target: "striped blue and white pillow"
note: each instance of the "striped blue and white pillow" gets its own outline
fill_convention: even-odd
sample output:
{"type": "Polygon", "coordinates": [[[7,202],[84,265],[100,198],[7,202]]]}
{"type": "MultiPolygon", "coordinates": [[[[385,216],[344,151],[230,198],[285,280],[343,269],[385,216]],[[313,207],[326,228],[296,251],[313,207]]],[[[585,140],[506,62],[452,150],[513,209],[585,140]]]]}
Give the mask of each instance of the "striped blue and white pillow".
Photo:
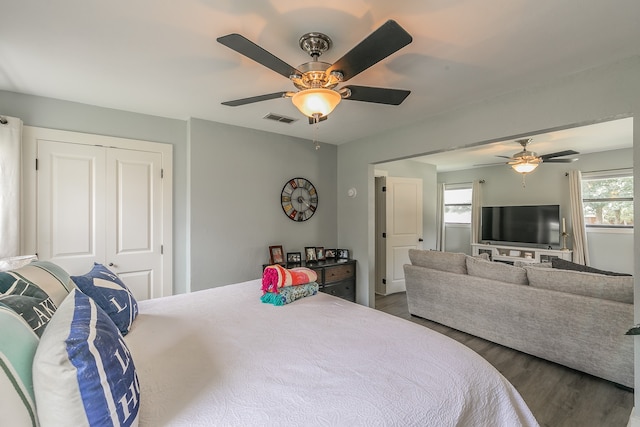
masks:
{"type": "Polygon", "coordinates": [[[93,269],[85,275],[79,276],[71,276],[72,280],[81,291],[95,300],[100,307],[108,314],[123,335],[127,334],[138,312],[137,302],[132,293],[123,282],[119,279],[117,275],[99,263],[94,263],[93,269]]]}
{"type": "Polygon", "coordinates": [[[132,358],[120,332],[106,313],[90,298],[77,290],[73,290],[57,310],[41,338],[34,360],[33,369],[34,389],[39,418],[42,425],[137,426],[140,401],[139,383],[132,358]]]}
{"type": "Polygon", "coordinates": [[[0,305],[0,426],[30,426],[34,427],[38,425],[38,420],[36,412],[32,376],[32,363],[39,340],[37,335],[26,321],[17,313],[8,307],[0,305]]]}

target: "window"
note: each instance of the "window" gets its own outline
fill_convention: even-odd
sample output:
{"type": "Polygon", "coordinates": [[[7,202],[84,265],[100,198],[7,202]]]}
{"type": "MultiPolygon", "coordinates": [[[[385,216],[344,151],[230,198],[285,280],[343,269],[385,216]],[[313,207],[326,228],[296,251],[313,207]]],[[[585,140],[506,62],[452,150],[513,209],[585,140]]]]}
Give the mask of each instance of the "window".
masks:
{"type": "Polygon", "coordinates": [[[583,205],[586,227],[629,228],[633,228],[633,172],[630,168],[624,170],[584,173],[582,177],[582,189],[583,205]]]}
{"type": "Polygon", "coordinates": [[[471,224],[472,202],[472,190],[471,183],[468,184],[451,184],[445,186],[444,197],[444,219],[445,223],[471,224]]]}

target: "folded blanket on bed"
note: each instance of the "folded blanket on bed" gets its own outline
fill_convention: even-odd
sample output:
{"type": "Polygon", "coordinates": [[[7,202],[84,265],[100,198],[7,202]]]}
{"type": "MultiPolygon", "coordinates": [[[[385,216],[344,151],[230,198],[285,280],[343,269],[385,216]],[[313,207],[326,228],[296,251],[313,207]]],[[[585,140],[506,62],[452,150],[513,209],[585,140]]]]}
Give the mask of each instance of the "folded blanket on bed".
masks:
{"type": "Polygon", "coordinates": [[[300,267],[289,269],[284,268],[280,265],[277,264],[268,266],[264,269],[262,279],[262,288],[263,292],[269,292],[278,293],[278,290],[286,286],[292,286],[301,285],[317,281],[317,273],[313,270],[304,267],[300,267]]]}
{"type": "Polygon", "coordinates": [[[269,303],[279,307],[305,297],[314,295],[318,292],[319,284],[315,282],[305,284],[293,286],[286,286],[280,289],[278,293],[268,292],[262,295],[261,300],[264,303],[269,303]]]}

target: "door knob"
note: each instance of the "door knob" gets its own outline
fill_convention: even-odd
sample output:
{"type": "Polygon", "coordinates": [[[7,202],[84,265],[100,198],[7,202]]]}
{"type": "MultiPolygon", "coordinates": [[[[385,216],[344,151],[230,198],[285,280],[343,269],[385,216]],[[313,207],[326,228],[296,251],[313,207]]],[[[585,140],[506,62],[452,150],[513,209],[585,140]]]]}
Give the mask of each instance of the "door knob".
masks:
{"type": "Polygon", "coordinates": [[[115,264],[113,263],[109,263],[108,266],[113,267],[115,267],[115,264]]]}
{"type": "Polygon", "coordinates": [[[419,242],[423,242],[423,238],[419,238],[418,240],[419,242]]]}

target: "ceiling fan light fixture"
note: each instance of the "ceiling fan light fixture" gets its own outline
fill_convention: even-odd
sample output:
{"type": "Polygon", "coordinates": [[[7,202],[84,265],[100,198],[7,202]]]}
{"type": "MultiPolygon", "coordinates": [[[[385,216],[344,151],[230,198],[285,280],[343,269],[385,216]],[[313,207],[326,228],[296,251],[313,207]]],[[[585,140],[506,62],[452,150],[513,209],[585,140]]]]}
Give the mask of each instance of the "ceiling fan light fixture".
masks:
{"type": "Polygon", "coordinates": [[[312,88],[299,91],[293,95],[292,100],[293,104],[298,108],[300,112],[309,117],[326,116],[331,113],[340,102],[342,98],[340,94],[334,90],[323,88],[312,88]]]}
{"type": "Polygon", "coordinates": [[[537,162],[532,162],[526,161],[524,162],[514,164],[510,166],[517,172],[521,174],[527,174],[532,172],[538,167],[539,163],[537,162]]]}

